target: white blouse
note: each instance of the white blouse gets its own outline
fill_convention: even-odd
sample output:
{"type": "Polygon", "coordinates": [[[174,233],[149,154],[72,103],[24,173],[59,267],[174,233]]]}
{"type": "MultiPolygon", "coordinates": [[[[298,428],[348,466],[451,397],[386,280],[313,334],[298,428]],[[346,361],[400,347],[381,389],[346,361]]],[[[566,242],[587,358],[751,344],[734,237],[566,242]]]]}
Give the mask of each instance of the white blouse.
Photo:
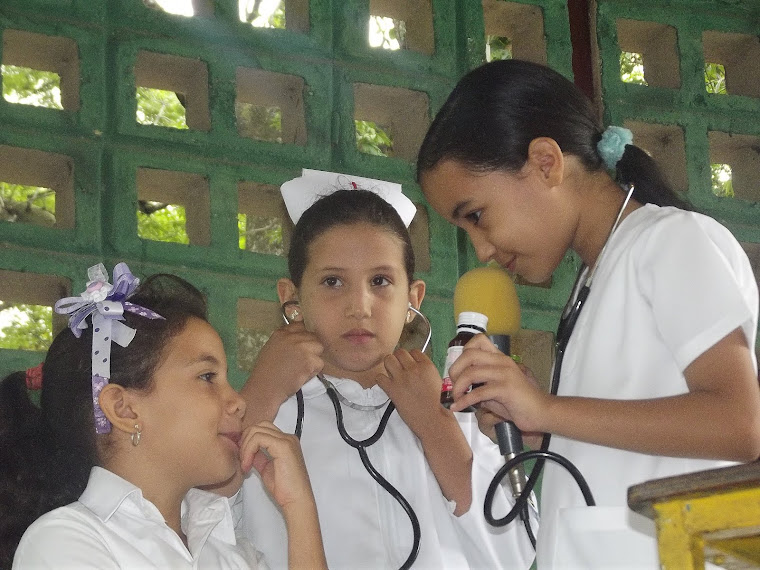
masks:
{"type": "MultiPolygon", "coordinates": [[[[484,520],[483,505],[485,492],[494,474],[504,462],[496,445],[480,432],[473,414],[459,413],[457,419],[473,451],[473,497],[471,509],[460,517],[453,515],[455,505],[444,497],[434,475],[425,458],[420,442],[395,410],[381,439],[366,449],[374,468],[405,496],[416,513],[421,527],[421,546],[413,569],[494,568],[528,569],[535,555],[525,531],[519,520],[499,529],[490,527],[484,520]]],[[[305,409],[301,442],[317,505],[328,565],[333,570],[399,568],[410,554],[413,540],[412,528],[406,512],[366,471],[356,450],[342,440],[337,430],[334,408],[321,382],[314,377],[303,386],[305,409]]],[[[243,484],[243,526],[249,538],[255,541],[272,568],[287,569],[287,537],[283,518],[276,504],[270,499],[256,474],[252,472],[243,484]]],[[[360,411],[341,405],[346,429],[354,439],[366,439],[374,433],[385,410],[360,411]]],[[[387,401],[387,396],[378,385],[366,390],[353,380],[329,378],[345,397],[358,404],[373,405],[387,401]]],[[[285,432],[293,432],[296,420],[296,400],[293,396],[281,406],[274,423],[285,432]]],[[[513,500],[500,490],[494,502],[494,516],[504,516],[513,500]]],[[[535,511],[532,523],[538,523],[535,511]]]]}
{"type": "MultiPolygon", "coordinates": [[[[692,212],[647,204],[627,216],[610,239],[605,257],[601,260],[587,300],[568,345],[559,385],[559,395],[628,400],[669,397],[689,392],[683,371],[692,361],[736,328],[743,329],[749,346],[754,348],[758,319],[758,289],[747,256],[729,231],[711,218],[692,212]]],[[[542,525],[538,539],[538,569],[659,569],[655,524],[627,507],[627,488],[644,481],[728,465],[723,461],[653,455],[591,444],[555,436],[549,448],[571,460],[586,478],[598,506],[589,509],[571,477],[554,463],[546,463],[541,494],[542,525]]]]}
{"type": "Polygon", "coordinates": [[[45,514],[32,524],[24,534],[15,555],[13,569],[136,569],[246,569],[266,568],[259,555],[247,541],[236,539],[229,501],[226,497],[195,489],[190,490],[183,501],[181,527],[187,537],[188,548],[165,522],[157,507],[143,497],[141,490],[117,475],[99,467],[93,467],[87,487],[78,501],[45,514]]]}

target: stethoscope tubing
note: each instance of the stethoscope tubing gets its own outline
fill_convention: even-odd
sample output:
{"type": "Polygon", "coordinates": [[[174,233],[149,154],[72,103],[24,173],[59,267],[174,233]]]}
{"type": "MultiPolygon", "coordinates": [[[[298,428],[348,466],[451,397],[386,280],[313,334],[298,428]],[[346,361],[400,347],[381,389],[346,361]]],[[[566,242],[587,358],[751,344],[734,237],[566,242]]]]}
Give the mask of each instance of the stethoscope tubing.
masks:
{"type": "MultiPolygon", "coordinates": [[[[410,568],[418,556],[421,543],[421,530],[418,517],[411,505],[402,494],[375,469],[368,456],[366,449],[378,441],[384,432],[395,407],[392,401],[389,402],[377,428],[373,435],[363,440],[356,440],[346,431],[338,392],[334,385],[325,379],[320,372],[317,377],[323,384],[335,410],[337,427],[339,434],[345,443],[357,450],[363,465],[372,478],[396,500],[408,516],[413,530],[413,542],[411,551],[404,563],[400,566],[400,570],[406,570],[410,568]]],[[[302,434],[305,409],[302,389],[296,391],[297,413],[295,435],[300,439],[302,434]]],[[[427,337],[423,344],[421,351],[425,351],[431,339],[432,333],[432,328],[428,319],[422,312],[410,305],[409,309],[422,318],[428,327],[427,337]]],[[[285,307],[293,301],[283,304],[283,317],[287,325],[290,321],[284,311],[285,307]]]]}
{"type": "MultiPolygon", "coordinates": [[[[578,469],[568,460],[562,456],[548,450],[551,439],[551,433],[544,433],[539,450],[523,451],[505,463],[492,480],[484,501],[484,515],[489,524],[498,527],[505,526],[527,509],[527,502],[547,459],[554,461],[565,467],[572,475],[581,489],[587,506],[595,506],[595,501],[587,483],[578,469]],[[515,503],[506,516],[498,519],[493,516],[493,500],[497,489],[502,480],[511,470],[530,459],[537,459],[522,492],[516,498],[515,503]]],[[[623,213],[631,198],[634,191],[634,185],[629,185],[624,199],[605,242],[602,247],[593,268],[589,270],[585,267],[581,269],[566,307],[563,311],[557,330],[555,347],[556,353],[552,374],[552,381],[549,392],[557,396],[564,355],[582,309],[590,293],[591,282],[601,259],[607,249],[610,238],[620,223],[623,213]]],[[[532,535],[525,516],[524,518],[529,535],[532,535]]]]}

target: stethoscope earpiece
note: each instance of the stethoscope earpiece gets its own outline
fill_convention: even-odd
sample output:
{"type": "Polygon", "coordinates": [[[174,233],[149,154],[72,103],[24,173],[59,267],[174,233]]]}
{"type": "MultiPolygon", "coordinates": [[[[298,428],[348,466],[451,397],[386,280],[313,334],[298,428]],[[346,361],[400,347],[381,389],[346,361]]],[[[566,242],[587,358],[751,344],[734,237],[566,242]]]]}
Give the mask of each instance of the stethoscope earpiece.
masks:
{"type": "Polygon", "coordinates": [[[302,315],[300,308],[300,304],[298,300],[291,300],[284,302],[281,306],[281,310],[283,318],[286,324],[289,324],[295,321],[299,320],[299,321],[303,320],[302,315]]]}

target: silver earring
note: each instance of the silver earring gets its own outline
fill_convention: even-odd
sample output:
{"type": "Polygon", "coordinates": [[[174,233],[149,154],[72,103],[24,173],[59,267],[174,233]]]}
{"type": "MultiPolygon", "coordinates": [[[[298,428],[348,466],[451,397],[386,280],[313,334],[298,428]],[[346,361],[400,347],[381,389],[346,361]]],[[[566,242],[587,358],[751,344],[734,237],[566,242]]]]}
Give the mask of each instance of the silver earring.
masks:
{"type": "Polygon", "coordinates": [[[131,441],[133,446],[138,446],[140,442],[141,438],[141,431],[139,425],[140,424],[135,424],[135,429],[136,431],[131,434],[131,441]]]}

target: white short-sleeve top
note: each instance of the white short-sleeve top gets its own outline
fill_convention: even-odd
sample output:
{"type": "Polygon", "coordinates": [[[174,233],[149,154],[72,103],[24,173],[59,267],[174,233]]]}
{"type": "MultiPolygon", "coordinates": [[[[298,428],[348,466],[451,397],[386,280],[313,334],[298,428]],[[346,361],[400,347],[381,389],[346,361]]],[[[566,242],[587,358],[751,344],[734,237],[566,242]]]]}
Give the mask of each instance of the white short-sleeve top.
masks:
{"type": "MultiPolygon", "coordinates": [[[[758,289],[747,256],[730,232],[710,217],[669,207],[645,205],[626,217],[611,238],[566,351],[559,386],[559,395],[628,400],[667,397],[688,392],[683,371],[693,360],[736,328],[742,328],[754,358],[758,319],[758,289]]],[[[728,465],[721,461],[655,456],[585,443],[554,436],[549,448],[573,461],[587,480],[598,506],[588,510],[575,482],[561,467],[547,463],[543,481],[540,507],[542,518],[538,556],[539,568],[659,568],[653,523],[627,510],[627,489],[632,485],[653,479],[728,465]]]]}

